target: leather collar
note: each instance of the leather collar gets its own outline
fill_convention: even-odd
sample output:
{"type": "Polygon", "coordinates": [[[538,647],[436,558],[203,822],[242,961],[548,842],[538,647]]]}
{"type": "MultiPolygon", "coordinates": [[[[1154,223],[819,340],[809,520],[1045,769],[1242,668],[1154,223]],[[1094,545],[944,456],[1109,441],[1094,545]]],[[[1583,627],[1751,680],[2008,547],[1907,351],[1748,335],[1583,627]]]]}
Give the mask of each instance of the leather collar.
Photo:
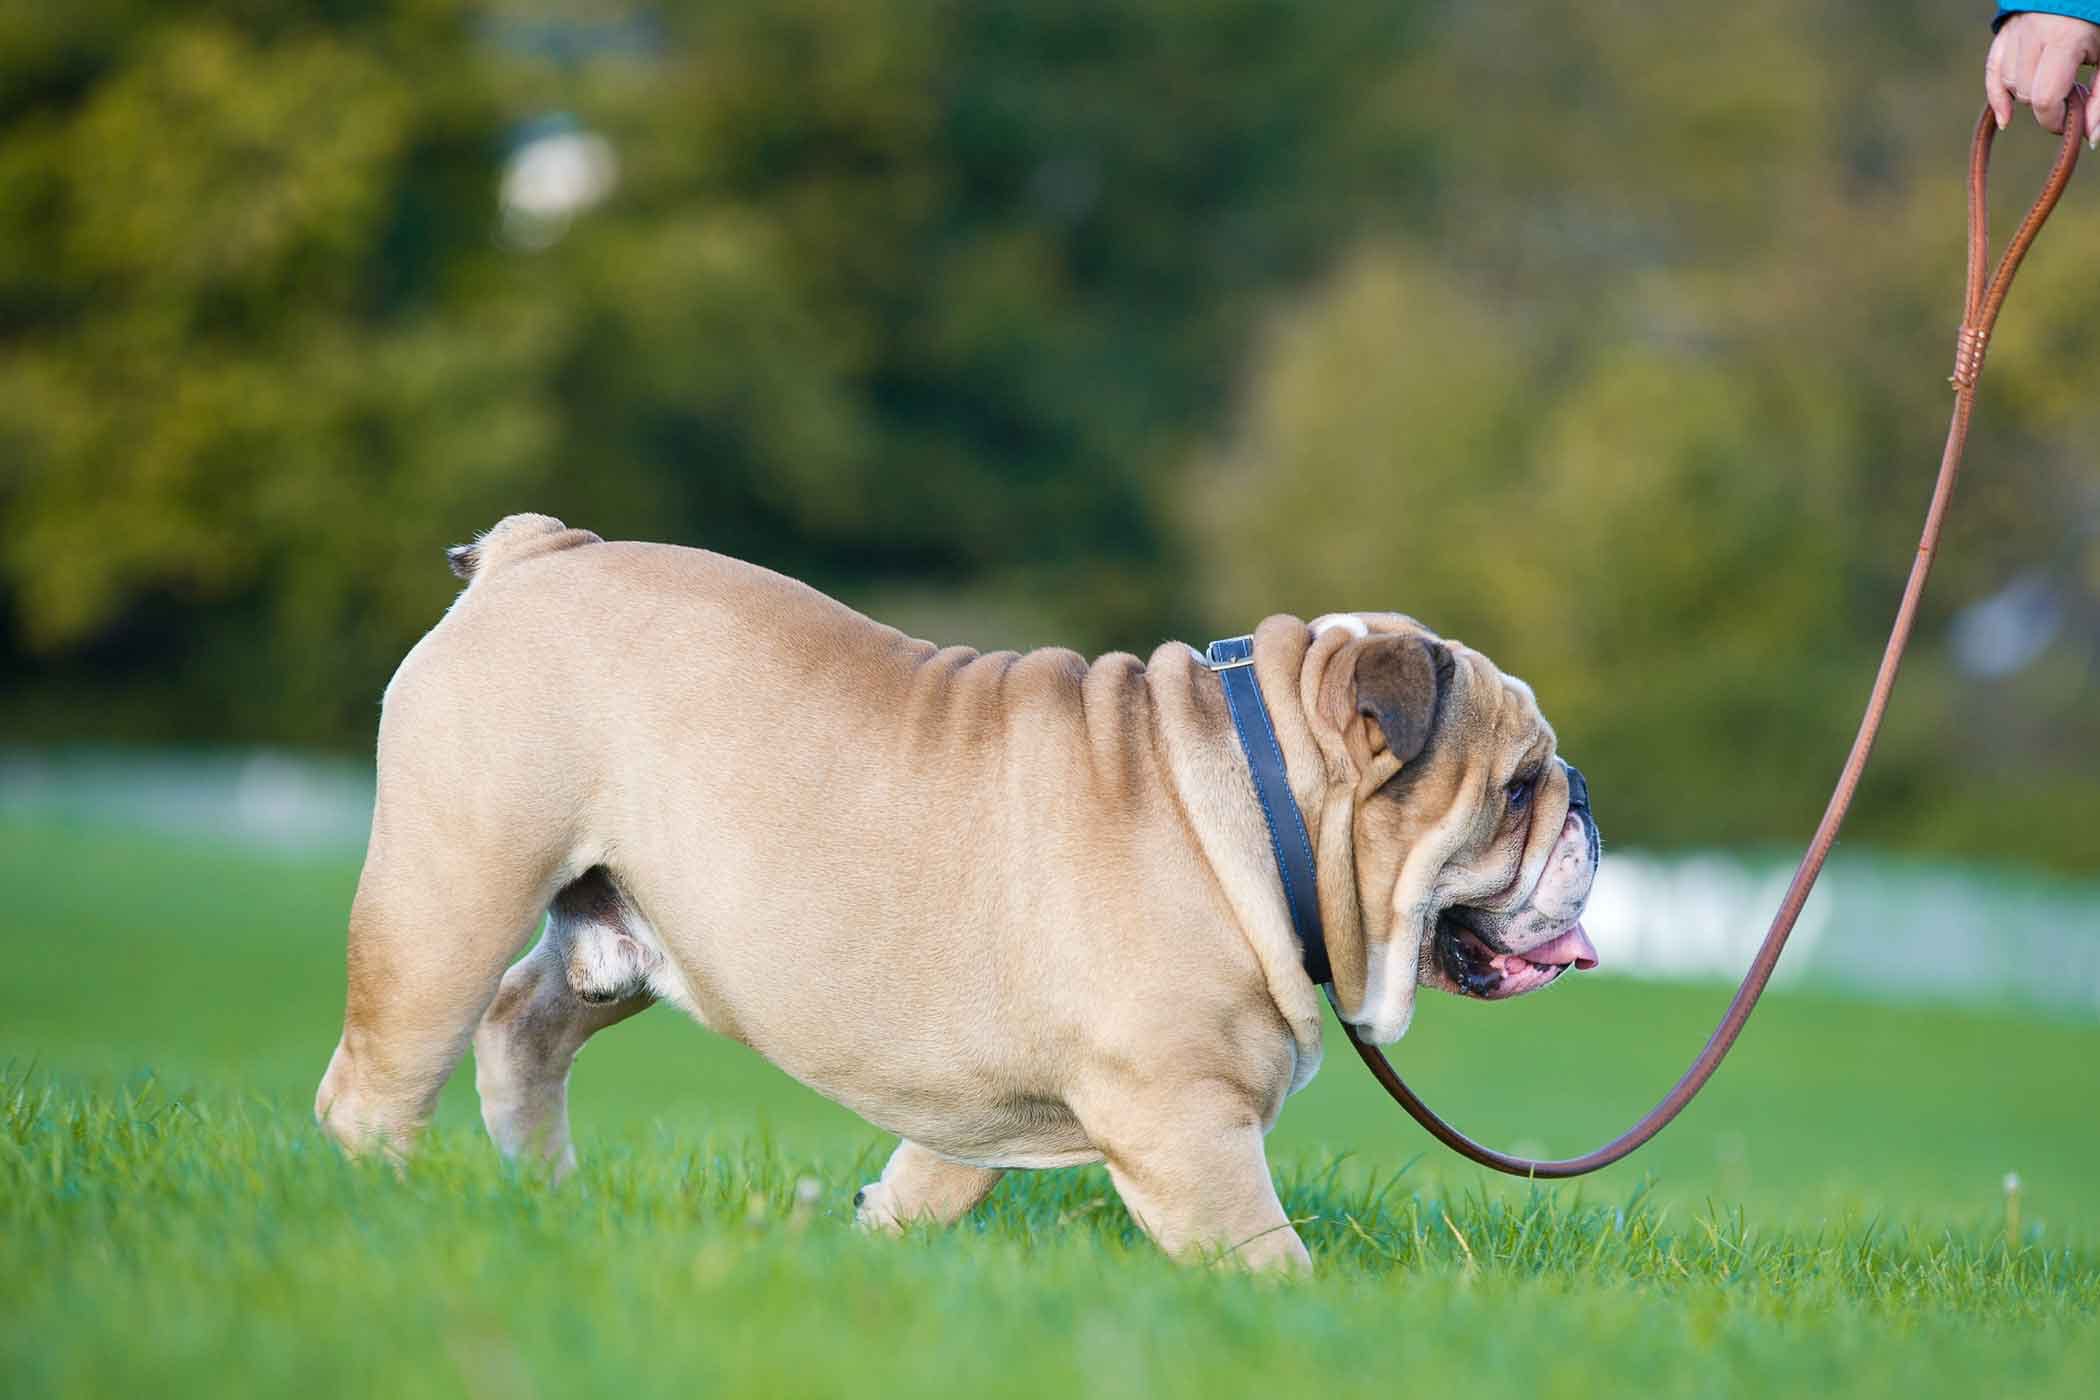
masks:
{"type": "Polygon", "coordinates": [[[1317,894],[1314,856],[1302,815],[1294,797],[1274,727],[1253,670],[1253,638],[1245,635],[1211,642],[1202,662],[1219,677],[1267,826],[1292,925],[1300,943],[1305,972],[1316,985],[1330,984],[1332,977],[1317,894]]]}

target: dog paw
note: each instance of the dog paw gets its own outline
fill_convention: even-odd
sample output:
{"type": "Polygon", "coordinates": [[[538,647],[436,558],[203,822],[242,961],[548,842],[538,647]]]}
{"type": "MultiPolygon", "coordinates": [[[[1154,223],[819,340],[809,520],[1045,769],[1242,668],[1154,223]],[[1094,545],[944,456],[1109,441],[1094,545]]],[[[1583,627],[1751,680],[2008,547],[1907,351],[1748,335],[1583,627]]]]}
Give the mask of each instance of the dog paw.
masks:
{"type": "Polygon", "coordinates": [[[871,1232],[893,1234],[901,1232],[902,1225],[895,1213],[886,1190],[878,1181],[865,1186],[856,1192],[853,1198],[855,1210],[854,1223],[860,1229],[871,1232]]]}

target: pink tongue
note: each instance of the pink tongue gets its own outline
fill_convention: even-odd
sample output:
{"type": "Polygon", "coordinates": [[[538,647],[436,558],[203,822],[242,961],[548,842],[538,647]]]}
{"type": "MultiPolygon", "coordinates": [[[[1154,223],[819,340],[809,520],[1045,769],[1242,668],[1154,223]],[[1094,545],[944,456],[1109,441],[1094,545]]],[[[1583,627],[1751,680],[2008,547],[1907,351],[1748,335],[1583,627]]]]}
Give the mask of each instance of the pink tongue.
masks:
{"type": "Polygon", "coordinates": [[[1598,955],[1579,922],[1566,933],[1545,945],[1525,951],[1521,955],[1526,961],[1547,966],[1571,964],[1579,970],[1595,969],[1599,961],[1598,955]]]}

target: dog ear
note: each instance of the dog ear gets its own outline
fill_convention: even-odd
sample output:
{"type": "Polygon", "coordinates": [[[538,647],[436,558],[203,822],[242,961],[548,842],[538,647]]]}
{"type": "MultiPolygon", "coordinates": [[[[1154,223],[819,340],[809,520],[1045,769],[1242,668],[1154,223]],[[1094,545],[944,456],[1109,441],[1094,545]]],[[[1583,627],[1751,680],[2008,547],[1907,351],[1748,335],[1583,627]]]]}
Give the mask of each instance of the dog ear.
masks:
{"type": "Polygon", "coordinates": [[[1389,634],[1370,639],[1359,647],[1354,669],[1355,711],[1348,746],[1370,758],[1387,751],[1400,764],[1412,763],[1426,751],[1435,732],[1442,705],[1455,676],[1456,660],[1443,642],[1415,635],[1389,634]]]}

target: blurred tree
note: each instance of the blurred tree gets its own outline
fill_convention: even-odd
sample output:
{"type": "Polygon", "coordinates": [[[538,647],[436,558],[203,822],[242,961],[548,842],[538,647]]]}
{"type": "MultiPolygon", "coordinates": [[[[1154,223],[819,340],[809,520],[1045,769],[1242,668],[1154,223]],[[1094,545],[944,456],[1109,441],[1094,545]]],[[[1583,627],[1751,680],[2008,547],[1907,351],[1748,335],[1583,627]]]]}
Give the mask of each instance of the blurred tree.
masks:
{"type": "Polygon", "coordinates": [[[336,737],[369,729],[378,679],[444,600],[429,551],[546,481],[555,432],[537,390],[555,361],[547,313],[511,295],[453,296],[453,284],[490,259],[484,175],[493,107],[457,79],[464,37],[436,5],[103,4],[11,10],[2,90],[45,95],[9,121],[0,148],[0,438],[7,446],[0,552],[15,635],[53,674],[30,694],[30,723],[69,728],[106,719],[144,733],[336,737]]]}
{"type": "MultiPolygon", "coordinates": [[[[1145,0],[750,0],[650,5],[634,0],[75,0],[0,6],[0,716],[7,734],[367,743],[384,677],[452,593],[437,552],[512,509],[547,509],[598,530],[713,546],[792,572],[946,641],[1134,647],[1239,629],[1276,608],[1399,607],[1484,647],[1533,680],[1596,782],[1615,838],[1791,840],[1811,819],[1850,726],[1908,556],[1947,404],[1939,386],[1959,287],[1961,150],[1984,34],[1974,6],[1425,6],[1145,0]],[[618,167],[607,200],[522,237],[498,206],[509,161],[550,130],[602,137],[618,167]]],[[[2079,810],[2100,770],[2100,503],[2089,452],[2100,431],[2096,204],[2076,189],[2029,268],[2000,338],[1943,575],[1855,833],[2100,866],[2079,810]],[[1939,646],[1952,612],[2018,582],[2062,623],[2024,670],[1979,680],[1939,646]]],[[[2008,185],[2029,183],[2046,152],[2028,131],[2004,142],[2008,185]]]]}
{"type": "Polygon", "coordinates": [[[1818,800],[1791,751],[1803,742],[1842,738],[1849,637],[1826,601],[1840,550],[1847,467],[1842,428],[1816,386],[1772,365],[1733,370],[1661,347],[1598,344],[1586,354],[1529,340],[1539,316],[1514,317],[1449,275],[1391,251],[1366,251],[1275,332],[1242,430],[1197,495],[1195,527],[1218,540],[1212,586],[1222,609],[1244,617],[1285,607],[1308,616],[1331,608],[1397,607],[1487,651],[1533,682],[1585,769],[1612,774],[1612,807],[1665,813],[1723,782],[1730,807],[1671,813],[1673,832],[1687,839],[1720,839],[1769,826],[1818,800]]]}
{"type": "Polygon", "coordinates": [[[144,733],[360,739],[387,669],[447,596],[434,549],[518,507],[548,508],[607,533],[677,538],[750,556],[846,593],[961,588],[1017,600],[1023,642],[1147,640],[1179,594],[1157,483],[1228,384],[1239,333],[1269,290],[1314,267],[1337,219],[1364,202],[1336,190],[1332,160],[1364,142],[1405,165],[1363,115],[1407,28],[1368,8],[1313,15],[1277,0],[1211,6],[788,0],[668,8],[640,24],[620,5],[254,2],[23,12],[0,41],[27,101],[0,137],[0,435],[11,455],[0,549],[18,668],[37,667],[22,722],[47,732],[74,722],[49,710],[84,684],[122,687],[144,733]],[[623,172],[617,197],[542,252],[501,246],[494,200],[507,127],[563,107],[609,137],[623,172]]]}
{"type": "MultiPolygon", "coordinates": [[[[1261,336],[1239,424],[1189,475],[1182,518],[1207,548],[1206,595],[1219,615],[1394,606],[1483,647],[1532,681],[1600,793],[1613,834],[1646,842],[1793,841],[1810,829],[1853,729],[1910,557],[1949,407],[1940,376],[1959,309],[1963,149],[1981,53],[1974,36],[1880,6],[1854,15],[1796,5],[1726,13],[1704,6],[1626,18],[1590,7],[1466,8],[1404,72],[1409,99],[1438,114],[1492,89],[1498,110],[1445,129],[1436,213],[1412,235],[1371,241],[1261,336]]],[[[2100,239],[2090,202],[2066,207],[2028,268],[1994,358],[1963,494],[1922,634],[1850,833],[1875,841],[2000,853],[2087,870],[2100,868],[2089,790],[2097,769],[2100,592],[2076,572],[2100,532],[2100,490],[2087,449],[2100,424],[2099,283],[2079,251],[2100,239]],[[1960,676],[1943,651],[1948,614],[2034,572],[2086,622],[2026,673],[1996,681],[1960,676]]],[[[2028,199],[2052,147],[2023,130],[2003,139],[2001,187],[2028,199]]]]}

